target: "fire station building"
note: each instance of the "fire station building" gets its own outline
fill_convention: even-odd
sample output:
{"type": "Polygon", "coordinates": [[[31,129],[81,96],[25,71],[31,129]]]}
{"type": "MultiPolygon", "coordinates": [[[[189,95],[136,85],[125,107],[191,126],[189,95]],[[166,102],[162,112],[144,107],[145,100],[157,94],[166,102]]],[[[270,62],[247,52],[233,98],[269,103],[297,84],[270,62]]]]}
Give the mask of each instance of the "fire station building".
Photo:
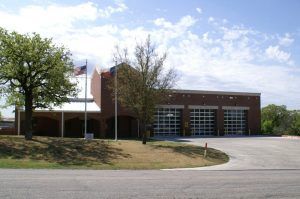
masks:
{"type": "MultiPolygon", "coordinates": [[[[151,136],[213,136],[236,135],[251,135],[260,133],[260,123],[261,119],[260,104],[260,93],[237,92],[215,91],[187,90],[172,90],[167,103],[157,105],[151,136]]],[[[60,107],[54,107],[50,110],[46,109],[39,109],[34,111],[33,116],[34,126],[33,124],[34,135],[66,137],[84,137],[84,119],[85,111],[84,84],[85,78],[78,76],[78,80],[81,91],[76,99],[70,99],[70,102],[64,104],[60,107]]],[[[110,138],[114,137],[114,103],[111,91],[107,88],[109,77],[95,68],[88,82],[87,111],[87,133],[93,133],[95,138],[110,138]]],[[[139,122],[131,112],[118,105],[118,137],[139,137],[139,122]]],[[[20,109],[16,109],[15,115],[16,135],[24,134],[24,110],[20,109]]]]}

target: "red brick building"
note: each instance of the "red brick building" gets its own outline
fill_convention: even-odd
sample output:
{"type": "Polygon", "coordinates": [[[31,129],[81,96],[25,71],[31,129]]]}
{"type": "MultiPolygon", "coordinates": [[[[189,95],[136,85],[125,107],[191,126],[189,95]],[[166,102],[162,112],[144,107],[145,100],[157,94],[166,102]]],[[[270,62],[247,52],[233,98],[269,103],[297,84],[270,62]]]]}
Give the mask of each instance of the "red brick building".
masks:
{"type": "MultiPolygon", "coordinates": [[[[233,92],[213,91],[185,90],[173,90],[169,98],[168,103],[157,105],[157,109],[151,135],[158,136],[208,136],[239,135],[260,134],[260,93],[233,92]]],[[[70,137],[83,137],[84,133],[84,98],[81,92],[78,99],[72,99],[70,103],[66,103],[61,107],[55,107],[51,110],[36,110],[33,115],[34,119],[34,135],[40,135],[70,137]]],[[[112,99],[112,95],[107,86],[110,77],[95,69],[91,77],[88,82],[88,121],[87,132],[93,133],[95,138],[108,138],[114,136],[114,103],[112,99]]],[[[118,137],[139,137],[138,122],[134,115],[125,109],[118,105],[118,137]]],[[[16,109],[16,134],[24,134],[24,110],[16,109]]],[[[79,82],[83,82],[83,78],[79,78],[79,82]]]]}

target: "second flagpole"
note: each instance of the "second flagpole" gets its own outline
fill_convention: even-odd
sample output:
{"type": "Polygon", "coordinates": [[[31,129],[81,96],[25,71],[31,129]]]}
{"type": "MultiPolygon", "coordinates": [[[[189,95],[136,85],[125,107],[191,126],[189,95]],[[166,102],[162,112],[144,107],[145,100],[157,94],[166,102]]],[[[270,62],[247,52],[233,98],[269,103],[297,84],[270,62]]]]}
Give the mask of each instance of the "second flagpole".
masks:
{"type": "Polygon", "coordinates": [[[117,62],[114,64],[116,64],[115,67],[115,141],[119,140],[118,139],[117,130],[118,132],[117,123],[117,113],[118,115],[117,106],[117,62]]]}
{"type": "Polygon", "coordinates": [[[87,70],[88,72],[87,67],[87,58],[86,60],[86,71],[85,75],[86,73],[85,78],[85,123],[84,134],[84,138],[86,138],[87,130],[87,70]]]}

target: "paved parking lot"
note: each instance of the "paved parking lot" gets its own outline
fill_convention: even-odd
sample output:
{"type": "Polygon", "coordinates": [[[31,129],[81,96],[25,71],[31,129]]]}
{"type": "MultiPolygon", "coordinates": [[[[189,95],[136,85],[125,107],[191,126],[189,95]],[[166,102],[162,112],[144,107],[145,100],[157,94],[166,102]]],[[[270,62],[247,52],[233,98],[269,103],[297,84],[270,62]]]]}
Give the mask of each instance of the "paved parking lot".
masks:
{"type": "Polygon", "coordinates": [[[170,138],[166,140],[180,141],[192,144],[204,146],[207,141],[209,147],[215,148],[226,152],[230,156],[230,160],[228,163],[221,165],[202,168],[196,168],[202,170],[241,170],[264,169],[300,169],[300,139],[295,139],[280,137],[224,137],[220,138],[170,138]]]}

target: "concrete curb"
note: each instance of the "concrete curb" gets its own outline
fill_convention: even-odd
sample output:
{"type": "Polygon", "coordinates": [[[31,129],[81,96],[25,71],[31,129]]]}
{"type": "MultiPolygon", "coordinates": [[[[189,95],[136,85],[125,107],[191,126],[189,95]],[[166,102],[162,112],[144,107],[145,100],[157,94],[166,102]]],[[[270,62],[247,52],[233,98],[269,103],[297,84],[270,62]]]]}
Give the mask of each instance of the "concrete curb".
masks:
{"type": "Polygon", "coordinates": [[[283,138],[294,139],[300,139],[300,136],[294,136],[286,135],[282,135],[283,138]]]}

